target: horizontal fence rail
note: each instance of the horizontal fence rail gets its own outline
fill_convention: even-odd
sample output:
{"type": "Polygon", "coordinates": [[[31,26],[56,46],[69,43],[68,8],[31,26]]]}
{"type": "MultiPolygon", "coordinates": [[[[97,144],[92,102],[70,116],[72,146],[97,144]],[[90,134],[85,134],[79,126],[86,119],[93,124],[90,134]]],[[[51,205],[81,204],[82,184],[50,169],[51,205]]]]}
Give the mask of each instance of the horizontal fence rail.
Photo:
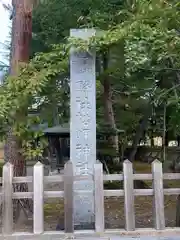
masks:
{"type": "Polygon", "coordinates": [[[0,195],[2,202],[2,235],[13,235],[13,199],[23,199],[28,198],[33,199],[33,234],[44,234],[44,198],[64,198],[64,224],[65,228],[64,232],[68,234],[73,234],[74,232],[73,211],[74,213],[73,204],[73,199],[76,194],[86,194],[90,191],[75,191],[73,188],[74,181],[81,181],[89,179],[93,179],[94,183],[95,220],[95,233],[101,233],[105,232],[104,213],[104,197],[117,196],[115,197],[124,196],[125,224],[125,231],[129,232],[130,231],[136,232],[135,223],[135,219],[134,196],[153,196],[154,230],[161,231],[165,230],[164,201],[164,195],[176,195],[180,194],[180,188],[169,188],[167,189],[163,188],[163,180],[176,180],[180,179],[180,173],[164,173],[163,175],[162,163],[156,160],[152,164],[152,174],[133,174],[133,164],[127,160],[123,163],[123,174],[109,174],[107,175],[103,174],[103,167],[101,163],[94,164],[94,176],[85,175],[79,176],[73,176],[73,165],[70,161],[66,163],[63,175],[53,176],[44,176],[44,166],[39,162],[34,166],[33,177],[13,177],[13,167],[10,163],[6,163],[3,167],[3,177],[0,179],[2,184],[2,191],[0,195]],[[33,183],[33,192],[13,192],[13,184],[33,183]],[[44,191],[44,183],[57,183],[62,181],[64,184],[64,191],[44,191]],[[134,189],[134,180],[152,180],[152,189],[134,189]],[[123,181],[123,189],[109,190],[104,189],[104,181],[123,181]]]}

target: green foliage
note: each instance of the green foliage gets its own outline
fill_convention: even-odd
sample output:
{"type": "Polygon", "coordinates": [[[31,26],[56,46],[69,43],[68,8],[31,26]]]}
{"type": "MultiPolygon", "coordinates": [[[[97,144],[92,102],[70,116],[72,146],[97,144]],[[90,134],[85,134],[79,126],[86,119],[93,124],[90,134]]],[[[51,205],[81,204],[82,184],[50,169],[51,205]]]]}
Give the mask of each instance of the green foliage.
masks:
{"type": "Polygon", "coordinates": [[[129,140],[135,132],[140,120],[149,104],[154,107],[155,115],[162,115],[162,110],[160,107],[165,98],[170,109],[173,104],[174,113],[169,122],[171,129],[175,122],[176,126],[180,126],[179,117],[179,112],[177,106],[179,103],[179,84],[176,80],[180,62],[180,43],[179,24],[180,20],[179,9],[179,4],[174,1],[151,1],[145,0],[129,1],[105,0],[101,1],[97,0],[91,0],[87,1],[77,0],[75,4],[72,0],[64,1],[53,0],[40,4],[35,11],[34,16],[32,49],[32,58],[29,64],[20,64],[17,76],[9,76],[0,89],[0,116],[1,124],[5,130],[10,124],[13,128],[15,133],[22,141],[23,149],[23,153],[29,156],[41,155],[44,144],[40,144],[35,152],[33,148],[34,143],[42,134],[42,132],[37,133],[31,131],[32,123],[28,116],[28,109],[32,109],[34,105],[38,110],[41,121],[46,121],[52,126],[54,119],[54,111],[58,109],[59,115],[58,114],[59,122],[69,118],[69,114],[66,110],[68,105],[69,97],[69,66],[68,62],[69,54],[69,50],[73,45],[79,50],[85,50],[91,52],[95,47],[98,57],[108,51],[110,52],[108,69],[104,72],[97,69],[97,111],[98,121],[102,122],[102,95],[103,89],[101,83],[104,76],[108,76],[111,80],[113,93],[113,105],[116,113],[117,127],[126,130],[125,143],[129,140]],[[95,27],[98,34],[87,41],[83,41],[79,39],[68,38],[70,28],[78,28],[81,27],[95,27]],[[18,114],[23,111],[25,113],[23,117],[18,114]],[[100,35],[98,29],[104,30],[100,35]],[[165,87],[163,79],[167,79],[165,87]],[[123,54],[121,51],[123,42],[123,54]],[[172,101],[172,95],[175,96],[172,101]]]}

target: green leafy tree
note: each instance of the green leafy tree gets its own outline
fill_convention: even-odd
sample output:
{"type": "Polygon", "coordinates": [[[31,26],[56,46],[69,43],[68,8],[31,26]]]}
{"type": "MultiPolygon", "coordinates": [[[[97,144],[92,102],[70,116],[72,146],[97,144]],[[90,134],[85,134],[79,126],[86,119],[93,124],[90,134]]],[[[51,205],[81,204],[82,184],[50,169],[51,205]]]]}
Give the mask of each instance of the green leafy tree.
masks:
{"type": "MultiPolygon", "coordinates": [[[[20,67],[18,76],[8,78],[1,89],[1,117],[4,128],[8,124],[12,124],[18,136],[23,137],[23,141],[30,142],[37,138],[33,135],[28,136],[29,128],[29,121],[28,117],[21,122],[15,123],[13,117],[15,112],[19,109],[31,109],[34,104],[38,105],[41,121],[48,121],[52,125],[54,119],[52,111],[60,112],[58,121],[63,121],[65,116],[68,120],[68,112],[63,110],[69,105],[69,91],[68,87],[69,77],[68,59],[69,55],[69,49],[73,44],[82,49],[88,50],[92,47],[96,48],[98,58],[97,65],[98,122],[102,123],[105,118],[111,129],[125,129],[127,134],[124,138],[126,142],[134,137],[133,144],[135,153],[139,142],[144,136],[144,132],[150,130],[150,120],[153,112],[158,110],[165,96],[169,105],[177,106],[179,93],[177,81],[177,74],[179,67],[179,37],[178,30],[179,20],[179,3],[156,1],[135,1],[131,2],[111,1],[77,1],[75,5],[70,1],[58,1],[54,0],[39,4],[34,13],[33,38],[32,45],[32,59],[29,64],[20,67]],[[78,28],[81,27],[94,27],[103,30],[101,36],[97,36],[86,42],[68,38],[70,28],[78,28]],[[171,87],[164,86],[163,79],[167,79],[167,73],[169,76],[167,82],[171,87]],[[176,81],[172,80],[175,75],[176,81]],[[68,21],[64,20],[68,17],[68,21]]],[[[24,144],[25,153],[32,144],[24,144]]],[[[117,145],[117,134],[112,141],[113,145],[117,145]]],[[[170,117],[169,123],[173,124],[174,118],[170,117]]]]}

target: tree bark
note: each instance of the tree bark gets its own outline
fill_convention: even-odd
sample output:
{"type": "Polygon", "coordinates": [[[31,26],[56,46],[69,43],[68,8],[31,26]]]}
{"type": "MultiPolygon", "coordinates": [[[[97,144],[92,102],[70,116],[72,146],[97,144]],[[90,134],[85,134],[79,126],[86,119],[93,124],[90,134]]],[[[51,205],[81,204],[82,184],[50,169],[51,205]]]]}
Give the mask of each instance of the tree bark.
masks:
{"type": "MultiPolygon", "coordinates": [[[[14,10],[14,13],[12,27],[12,31],[11,54],[10,75],[16,75],[18,67],[20,62],[28,62],[29,58],[29,49],[32,33],[32,5],[31,1],[21,0],[13,0],[12,2],[14,10]]],[[[15,136],[13,136],[12,129],[10,128],[7,135],[7,140],[6,142],[4,156],[5,154],[5,160],[11,162],[14,166],[14,176],[20,176],[26,174],[25,169],[25,162],[24,158],[21,153],[21,141],[15,136]]],[[[21,120],[26,113],[24,111],[16,114],[15,118],[17,122],[20,116],[21,120]]]]}
{"type": "Polygon", "coordinates": [[[132,162],[134,159],[137,151],[138,145],[140,142],[146,129],[148,124],[148,120],[151,114],[151,111],[149,106],[148,106],[144,115],[139,125],[138,126],[133,142],[132,146],[132,150],[129,156],[129,160],[132,162]]]}
{"type": "Polygon", "coordinates": [[[163,111],[163,129],[162,144],[162,160],[165,165],[166,163],[165,164],[166,160],[166,154],[167,140],[166,142],[167,138],[167,133],[166,124],[166,120],[167,116],[166,118],[167,107],[166,102],[164,102],[163,111]]]}
{"type": "MultiPolygon", "coordinates": [[[[10,69],[10,75],[16,75],[18,67],[20,62],[28,62],[29,58],[29,48],[31,39],[32,31],[32,2],[25,0],[13,0],[12,3],[14,10],[12,28],[11,54],[10,69]]],[[[24,157],[21,153],[21,147],[22,149],[21,141],[19,138],[13,135],[12,127],[9,127],[8,134],[7,132],[7,137],[4,150],[4,160],[9,162],[13,164],[14,168],[14,176],[26,176],[26,164],[24,157]]],[[[24,211],[28,210],[32,211],[32,205],[28,199],[26,200],[14,200],[14,217],[16,221],[18,217],[22,207],[24,211]]],[[[28,191],[28,187],[27,184],[14,184],[14,191],[22,191],[20,192],[28,191]]],[[[18,123],[18,118],[22,118],[26,114],[23,110],[22,112],[16,114],[15,118],[18,123]]]]}
{"type": "MultiPolygon", "coordinates": [[[[103,93],[104,107],[104,111],[105,121],[111,129],[113,132],[112,136],[110,138],[112,146],[115,152],[115,160],[118,161],[119,161],[119,156],[118,158],[119,152],[119,140],[118,133],[116,133],[117,130],[116,125],[114,112],[113,108],[112,95],[112,90],[110,81],[109,77],[105,72],[105,74],[104,78],[102,82],[104,91],[103,93]]],[[[104,72],[107,71],[108,67],[108,63],[109,59],[108,58],[108,54],[104,54],[103,57],[103,70],[104,72]]]]}

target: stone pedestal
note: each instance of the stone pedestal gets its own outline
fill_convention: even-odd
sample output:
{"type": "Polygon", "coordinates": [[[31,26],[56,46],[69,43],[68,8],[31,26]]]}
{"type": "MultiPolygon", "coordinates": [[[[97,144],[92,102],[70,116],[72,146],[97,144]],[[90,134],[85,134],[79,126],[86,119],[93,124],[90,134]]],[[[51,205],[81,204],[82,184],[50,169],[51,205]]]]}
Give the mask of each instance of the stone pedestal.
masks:
{"type": "MultiPolygon", "coordinates": [[[[94,175],[94,165],[96,161],[96,85],[95,62],[95,52],[87,53],[89,52],[77,52],[76,49],[71,49],[70,56],[70,75],[71,83],[70,87],[71,91],[70,98],[71,117],[70,124],[70,158],[74,165],[75,169],[74,175],[94,175]]],[[[74,197],[74,220],[75,228],[94,228],[94,184],[93,180],[87,181],[75,182],[74,187],[75,192],[74,197]],[[75,194],[78,190],[85,191],[89,191],[89,193],[83,193],[75,194]]],[[[95,30],[91,29],[72,29],[70,33],[70,37],[75,37],[83,39],[87,39],[95,34],[95,30]]]]}

